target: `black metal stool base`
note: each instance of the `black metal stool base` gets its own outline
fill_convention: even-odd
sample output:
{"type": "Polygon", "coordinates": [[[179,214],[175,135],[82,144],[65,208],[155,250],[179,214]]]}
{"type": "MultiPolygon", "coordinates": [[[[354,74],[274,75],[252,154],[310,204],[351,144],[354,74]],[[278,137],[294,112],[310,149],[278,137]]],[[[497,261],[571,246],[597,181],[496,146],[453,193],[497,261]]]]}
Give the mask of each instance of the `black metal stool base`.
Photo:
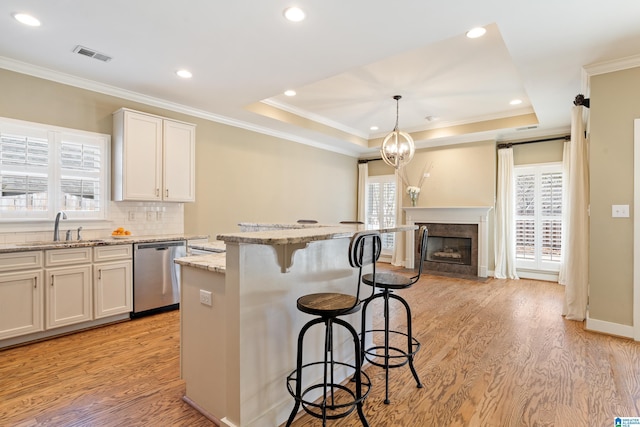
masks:
{"type": "MultiPolygon", "coordinates": [[[[311,385],[304,389],[299,397],[296,395],[297,375],[297,368],[287,376],[287,388],[291,396],[299,402],[305,412],[316,418],[328,420],[340,419],[349,415],[362,403],[369,393],[371,386],[371,382],[366,373],[361,371],[361,397],[357,398],[356,391],[348,386],[353,380],[344,382],[346,384],[323,383],[319,383],[311,385]],[[322,396],[318,399],[314,401],[306,400],[304,396],[313,391],[319,389],[323,390],[325,386],[328,391],[326,396],[322,396]]],[[[351,369],[355,371],[355,365],[339,362],[333,362],[334,365],[343,366],[351,369]]],[[[324,365],[323,361],[305,364],[301,367],[303,373],[305,368],[317,365],[324,365]]]]}
{"type": "Polygon", "coordinates": [[[419,351],[421,345],[417,339],[413,337],[412,328],[411,310],[408,303],[401,297],[395,294],[389,289],[385,289],[380,293],[376,294],[364,302],[362,312],[362,331],[360,335],[362,360],[366,360],[375,366],[382,367],[385,371],[385,396],[384,403],[389,405],[389,369],[398,368],[408,364],[416,383],[418,389],[423,387],[413,363],[415,354],[419,351]],[[384,310],[385,328],[365,330],[366,312],[369,304],[374,300],[382,297],[384,301],[384,310]],[[396,300],[404,307],[407,320],[407,333],[389,329],[389,300],[396,300]],[[394,337],[400,337],[400,341],[404,341],[403,349],[391,344],[394,337]],[[373,345],[366,348],[364,346],[368,335],[372,337],[373,345]],[[376,344],[375,337],[382,335],[381,341],[385,344],[376,344]]]}

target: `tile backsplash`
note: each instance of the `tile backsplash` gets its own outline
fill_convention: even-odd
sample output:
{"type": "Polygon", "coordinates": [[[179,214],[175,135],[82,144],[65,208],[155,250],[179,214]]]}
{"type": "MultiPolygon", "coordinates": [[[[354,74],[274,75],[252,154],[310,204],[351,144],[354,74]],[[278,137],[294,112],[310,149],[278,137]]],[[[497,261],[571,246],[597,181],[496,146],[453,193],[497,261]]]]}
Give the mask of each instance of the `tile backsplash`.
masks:
{"type": "MultiPolygon", "coordinates": [[[[60,221],[60,237],[63,241],[67,230],[72,230],[72,240],[77,240],[77,227],[82,226],[82,238],[86,240],[104,238],[109,237],[115,228],[122,227],[131,231],[132,235],[140,236],[182,234],[184,230],[184,203],[144,202],[110,202],[108,221],[92,222],[88,220],[85,224],[81,221],[60,221]]],[[[18,224],[9,231],[5,228],[0,234],[0,244],[20,243],[47,240],[51,240],[53,235],[53,224],[46,223],[41,226],[30,226],[23,229],[18,224]]]]}

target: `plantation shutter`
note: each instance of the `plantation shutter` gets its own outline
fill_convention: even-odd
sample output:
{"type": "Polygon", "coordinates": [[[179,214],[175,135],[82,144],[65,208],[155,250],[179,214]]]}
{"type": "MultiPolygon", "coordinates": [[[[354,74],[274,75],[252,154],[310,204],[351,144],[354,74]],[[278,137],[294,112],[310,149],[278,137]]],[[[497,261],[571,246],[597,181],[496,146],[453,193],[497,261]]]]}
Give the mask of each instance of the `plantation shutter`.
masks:
{"type": "Polygon", "coordinates": [[[516,260],[518,268],[546,271],[558,271],[561,258],[562,210],[562,195],[563,187],[561,165],[557,164],[544,164],[535,166],[521,166],[515,168],[516,192],[516,210],[515,214],[516,230],[516,260]]]}
{"type": "Polygon", "coordinates": [[[101,179],[102,175],[101,171],[104,163],[104,154],[101,145],[91,141],[79,142],[66,140],[73,137],[64,137],[60,145],[60,162],[61,168],[60,189],[62,209],[66,211],[95,212],[100,211],[101,192],[103,191],[101,179]]]}
{"type": "Polygon", "coordinates": [[[26,210],[33,211],[40,211],[46,214],[48,207],[49,146],[49,142],[45,134],[41,136],[27,136],[8,133],[0,133],[0,179],[1,183],[0,210],[4,217],[11,217],[18,216],[26,210]]]}
{"type": "MultiPolygon", "coordinates": [[[[395,226],[395,211],[396,189],[395,182],[392,175],[391,180],[387,179],[374,179],[378,177],[371,177],[368,185],[367,224],[376,227],[391,227],[395,226]]],[[[388,253],[392,252],[395,244],[395,233],[385,233],[381,235],[383,253],[388,253]]]]}

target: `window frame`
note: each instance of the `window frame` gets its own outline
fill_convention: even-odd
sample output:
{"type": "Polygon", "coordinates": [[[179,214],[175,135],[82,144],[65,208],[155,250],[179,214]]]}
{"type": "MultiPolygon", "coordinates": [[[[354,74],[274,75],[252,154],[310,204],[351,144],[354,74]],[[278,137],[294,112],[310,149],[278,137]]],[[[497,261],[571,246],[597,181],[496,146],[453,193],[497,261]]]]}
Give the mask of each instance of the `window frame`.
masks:
{"type": "MultiPolygon", "coordinates": [[[[110,197],[111,159],[111,135],[55,126],[0,117],[0,134],[8,134],[30,138],[37,138],[46,139],[48,143],[47,186],[47,210],[39,211],[24,209],[10,213],[0,211],[0,231],[6,230],[8,225],[37,223],[53,221],[58,211],[64,210],[69,220],[94,221],[104,221],[108,220],[110,197]],[[77,143],[97,147],[101,158],[98,173],[77,172],[76,177],[84,177],[98,182],[100,193],[98,201],[99,207],[97,211],[88,212],[64,209],[62,200],[64,195],[61,186],[63,176],[69,176],[69,170],[64,170],[60,157],[61,149],[64,143],[77,143]]],[[[20,172],[17,166],[16,171],[20,172]]]]}
{"type": "MultiPolygon", "coordinates": [[[[397,183],[395,174],[391,174],[387,175],[381,175],[369,176],[367,181],[365,201],[366,205],[365,210],[365,222],[367,226],[371,225],[370,216],[370,184],[393,184],[395,188],[394,200],[394,221],[398,221],[395,217],[395,212],[398,208],[395,205],[397,202],[397,183]]],[[[395,237],[395,233],[386,233],[383,237],[383,239],[391,239],[393,243],[390,248],[385,246],[383,241],[382,256],[392,256],[397,240],[395,237]]],[[[385,216],[382,209],[378,219],[382,225],[385,216]]]]}
{"type": "MultiPolygon", "coordinates": [[[[534,215],[531,217],[517,214],[517,196],[514,202],[514,225],[516,225],[518,220],[522,220],[533,219],[535,228],[534,241],[534,259],[528,259],[518,258],[516,253],[516,269],[545,272],[559,272],[563,256],[559,255],[557,261],[544,260],[542,257],[542,241],[543,235],[542,226],[542,222],[546,220],[560,220],[560,230],[562,230],[563,217],[562,212],[558,216],[550,215],[544,215],[541,208],[542,204],[542,175],[546,173],[560,173],[562,176],[562,192],[560,203],[563,209],[562,203],[565,189],[565,182],[562,162],[550,162],[546,163],[514,165],[514,190],[517,195],[517,177],[523,175],[533,174],[535,178],[534,189],[534,204],[535,202],[534,215]]],[[[517,225],[513,235],[515,240],[517,237],[517,225]]]]}

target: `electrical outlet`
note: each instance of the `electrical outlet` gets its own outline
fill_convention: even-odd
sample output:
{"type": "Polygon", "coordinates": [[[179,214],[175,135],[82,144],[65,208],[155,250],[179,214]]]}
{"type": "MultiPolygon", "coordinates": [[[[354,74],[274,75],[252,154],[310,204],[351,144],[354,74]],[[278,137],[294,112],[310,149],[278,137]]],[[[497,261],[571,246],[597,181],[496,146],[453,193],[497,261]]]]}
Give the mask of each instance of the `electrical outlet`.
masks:
{"type": "Polygon", "coordinates": [[[159,211],[155,213],[157,214],[157,220],[160,221],[162,221],[164,218],[164,212],[160,211],[159,211]]]}
{"type": "Polygon", "coordinates": [[[201,288],[200,293],[200,303],[204,305],[211,306],[212,306],[212,294],[210,291],[202,290],[201,288]]]}
{"type": "Polygon", "coordinates": [[[129,221],[135,221],[136,219],[136,212],[134,211],[129,211],[128,213],[128,217],[129,221]]]}
{"type": "Polygon", "coordinates": [[[155,212],[151,211],[147,211],[146,214],[147,221],[155,221],[156,217],[155,212]]]}

